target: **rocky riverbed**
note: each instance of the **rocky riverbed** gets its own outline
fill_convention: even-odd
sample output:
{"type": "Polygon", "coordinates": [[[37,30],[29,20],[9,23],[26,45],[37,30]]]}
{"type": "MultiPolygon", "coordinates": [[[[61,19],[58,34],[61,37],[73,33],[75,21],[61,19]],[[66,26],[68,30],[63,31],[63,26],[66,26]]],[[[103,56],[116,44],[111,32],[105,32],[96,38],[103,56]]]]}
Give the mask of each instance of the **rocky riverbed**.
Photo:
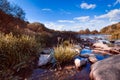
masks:
{"type": "Polygon", "coordinates": [[[107,45],[101,44],[103,45],[99,44],[99,46],[97,43],[97,47],[91,48],[92,47],[87,47],[83,48],[80,52],[80,55],[75,57],[76,58],[80,59],[80,61],[85,60],[86,62],[86,64],[82,66],[78,69],[76,69],[74,62],[74,60],[73,60],[69,63],[64,64],[64,66],[57,68],[58,67],[54,68],[51,65],[51,64],[46,65],[38,68],[34,70],[30,77],[26,79],[31,80],[120,80],[119,73],[120,75],[120,67],[119,69],[120,63],[120,56],[119,52],[120,48],[118,47],[108,47],[107,45]],[[112,52],[112,53],[109,52],[113,51],[112,52]],[[96,50],[98,51],[95,51],[96,50]]]}
{"type": "Polygon", "coordinates": [[[64,67],[63,69],[59,70],[50,70],[42,69],[38,68],[40,69],[35,69],[33,72],[33,73],[30,78],[27,79],[30,80],[90,80],[89,75],[90,69],[90,65],[92,64],[88,63],[87,64],[87,65],[83,67],[79,70],[76,69],[74,65],[75,64],[71,64],[64,67]]]}
{"type": "MultiPolygon", "coordinates": [[[[69,62],[67,66],[66,64],[64,67],[63,66],[61,70],[52,69],[43,67],[42,69],[42,67],[34,70],[32,74],[28,80],[54,80],[52,79],[57,80],[90,80],[89,74],[90,72],[90,68],[92,64],[87,58],[83,58],[86,59],[87,59],[87,63],[84,67],[83,65],[78,71],[75,67],[74,62],[73,60],[69,65],[69,62]]],[[[108,55],[104,55],[104,56],[100,54],[94,54],[98,60],[103,60],[104,58],[108,58],[108,55]]],[[[81,52],[82,56],[84,54],[90,55],[89,54],[91,55],[91,50],[87,49],[83,49],[81,52]]],[[[82,57],[77,56],[80,58],[82,57]]]]}

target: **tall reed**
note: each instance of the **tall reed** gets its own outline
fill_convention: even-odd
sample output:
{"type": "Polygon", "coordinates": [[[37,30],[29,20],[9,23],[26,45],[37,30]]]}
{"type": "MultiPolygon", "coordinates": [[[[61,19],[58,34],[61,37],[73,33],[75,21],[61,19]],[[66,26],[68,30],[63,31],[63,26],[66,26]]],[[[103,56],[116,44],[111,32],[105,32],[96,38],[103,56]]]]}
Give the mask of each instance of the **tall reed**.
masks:
{"type": "Polygon", "coordinates": [[[30,63],[32,66],[33,61],[33,57],[35,60],[35,56],[36,58],[38,54],[37,54],[40,48],[41,48],[39,43],[36,42],[35,37],[31,37],[26,35],[24,35],[17,37],[13,36],[13,34],[12,33],[8,34],[0,33],[0,80],[11,80],[12,78],[16,78],[13,75],[21,70],[21,69],[30,67],[30,63]]]}

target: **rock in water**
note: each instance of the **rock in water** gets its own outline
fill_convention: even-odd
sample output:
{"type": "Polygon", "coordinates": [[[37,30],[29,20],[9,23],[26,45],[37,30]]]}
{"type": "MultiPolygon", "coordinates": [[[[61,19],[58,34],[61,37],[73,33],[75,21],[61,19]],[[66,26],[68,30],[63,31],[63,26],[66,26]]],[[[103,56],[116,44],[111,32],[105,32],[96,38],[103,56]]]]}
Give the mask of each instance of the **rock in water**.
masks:
{"type": "Polygon", "coordinates": [[[97,48],[101,48],[104,49],[109,47],[105,44],[101,43],[97,42],[99,43],[95,43],[94,42],[93,47],[97,48]]]}
{"type": "Polygon", "coordinates": [[[94,54],[90,54],[89,58],[88,58],[90,62],[94,63],[98,61],[95,55],[94,54]]]}
{"type": "Polygon", "coordinates": [[[90,74],[91,80],[120,80],[120,55],[116,55],[111,57],[97,62],[91,66],[91,70],[90,74]]]}
{"type": "Polygon", "coordinates": [[[88,62],[84,59],[82,60],[78,58],[77,57],[74,61],[75,67],[78,69],[87,63],[88,62]]]}

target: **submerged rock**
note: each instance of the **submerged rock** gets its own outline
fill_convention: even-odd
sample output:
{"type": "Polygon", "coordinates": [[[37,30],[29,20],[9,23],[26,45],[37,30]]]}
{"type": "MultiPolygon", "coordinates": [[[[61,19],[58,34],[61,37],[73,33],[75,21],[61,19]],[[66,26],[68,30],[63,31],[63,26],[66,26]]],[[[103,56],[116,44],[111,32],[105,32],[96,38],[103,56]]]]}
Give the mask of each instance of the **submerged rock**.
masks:
{"type": "Polygon", "coordinates": [[[90,55],[90,53],[85,53],[87,54],[80,54],[79,56],[84,58],[88,58],[90,55]]]}
{"type": "Polygon", "coordinates": [[[113,56],[111,57],[97,62],[91,66],[90,78],[93,80],[120,80],[120,55],[115,55],[117,56],[113,56]]]}

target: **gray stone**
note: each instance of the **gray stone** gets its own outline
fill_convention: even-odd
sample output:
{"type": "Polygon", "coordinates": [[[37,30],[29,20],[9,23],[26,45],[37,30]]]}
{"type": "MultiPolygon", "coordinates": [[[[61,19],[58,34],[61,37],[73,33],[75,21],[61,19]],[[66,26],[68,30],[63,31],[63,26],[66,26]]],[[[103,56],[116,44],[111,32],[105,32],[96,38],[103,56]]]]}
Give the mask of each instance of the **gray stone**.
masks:
{"type": "Polygon", "coordinates": [[[92,65],[91,68],[90,76],[92,80],[120,80],[120,55],[117,55],[113,56],[109,58],[99,61],[92,65]]]}
{"type": "Polygon", "coordinates": [[[93,56],[88,58],[90,62],[94,63],[98,61],[96,57],[93,56]]]}
{"type": "Polygon", "coordinates": [[[76,69],[78,69],[83,66],[86,65],[87,61],[86,59],[81,60],[78,58],[77,57],[74,61],[74,62],[76,69]]]}

